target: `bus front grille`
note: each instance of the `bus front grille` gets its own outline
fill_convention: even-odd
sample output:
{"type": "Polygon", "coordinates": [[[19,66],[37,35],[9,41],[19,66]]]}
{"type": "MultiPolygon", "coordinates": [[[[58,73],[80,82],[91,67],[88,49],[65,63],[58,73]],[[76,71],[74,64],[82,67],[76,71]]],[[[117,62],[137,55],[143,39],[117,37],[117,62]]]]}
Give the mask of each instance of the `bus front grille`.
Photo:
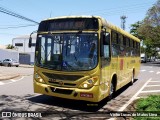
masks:
{"type": "MultiPolygon", "coordinates": [[[[69,86],[73,86],[73,87],[77,85],[73,83],[64,83],[64,85],[69,86]]],[[[60,85],[59,82],[54,82],[50,81],[48,82],[59,86],[60,85]]]]}
{"type": "Polygon", "coordinates": [[[59,74],[49,73],[43,72],[43,74],[49,78],[51,78],[57,80],[69,80],[74,81],[79,79],[83,77],[84,76],[76,75],[65,75],[59,74]]]}
{"type": "Polygon", "coordinates": [[[51,91],[55,93],[66,94],[68,95],[72,93],[74,91],[72,90],[60,89],[58,88],[50,87],[51,91]]]}

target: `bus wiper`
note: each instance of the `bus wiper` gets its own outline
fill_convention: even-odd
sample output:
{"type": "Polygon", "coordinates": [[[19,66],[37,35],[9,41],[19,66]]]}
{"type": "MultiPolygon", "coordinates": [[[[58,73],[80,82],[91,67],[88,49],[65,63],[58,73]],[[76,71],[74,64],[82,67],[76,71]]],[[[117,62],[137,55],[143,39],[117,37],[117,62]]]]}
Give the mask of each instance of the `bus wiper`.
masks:
{"type": "Polygon", "coordinates": [[[74,53],[74,57],[77,62],[77,58],[74,53]]]}

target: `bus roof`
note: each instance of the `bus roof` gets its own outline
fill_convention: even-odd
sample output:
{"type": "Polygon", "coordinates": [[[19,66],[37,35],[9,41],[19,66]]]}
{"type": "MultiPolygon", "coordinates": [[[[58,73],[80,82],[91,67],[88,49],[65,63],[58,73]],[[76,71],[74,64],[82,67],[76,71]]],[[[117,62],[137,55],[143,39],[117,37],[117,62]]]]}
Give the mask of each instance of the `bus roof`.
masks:
{"type": "Polygon", "coordinates": [[[73,18],[100,18],[101,20],[101,17],[99,16],[92,16],[83,15],[79,16],[63,16],[51,18],[49,18],[42,21],[51,20],[60,19],[73,18]]]}
{"type": "Polygon", "coordinates": [[[43,20],[44,21],[54,20],[59,19],[74,18],[96,18],[101,20],[103,26],[105,26],[117,32],[119,32],[125,36],[126,36],[138,42],[141,42],[139,41],[141,40],[127,32],[120,28],[114,25],[105,19],[99,16],[92,16],[83,15],[79,16],[62,16],[58,17],[50,18],[43,20]]]}
{"type": "Polygon", "coordinates": [[[101,18],[102,22],[103,25],[110,28],[111,29],[117,32],[119,32],[125,36],[126,36],[138,42],[140,42],[140,39],[139,39],[126,31],[114,25],[108,21],[103,18],[101,18]]]}

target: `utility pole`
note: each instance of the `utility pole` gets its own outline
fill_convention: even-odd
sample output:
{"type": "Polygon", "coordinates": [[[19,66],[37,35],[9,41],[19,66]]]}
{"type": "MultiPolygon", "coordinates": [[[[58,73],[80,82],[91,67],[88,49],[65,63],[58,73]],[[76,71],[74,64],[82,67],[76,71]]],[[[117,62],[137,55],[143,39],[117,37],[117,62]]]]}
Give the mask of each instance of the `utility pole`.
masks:
{"type": "Polygon", "coordinates": [[[120,17],[121,21],[121,27],[124,31],[125,30],[125,26],[126,20],[127,17],[124,15],[120,17]]]}

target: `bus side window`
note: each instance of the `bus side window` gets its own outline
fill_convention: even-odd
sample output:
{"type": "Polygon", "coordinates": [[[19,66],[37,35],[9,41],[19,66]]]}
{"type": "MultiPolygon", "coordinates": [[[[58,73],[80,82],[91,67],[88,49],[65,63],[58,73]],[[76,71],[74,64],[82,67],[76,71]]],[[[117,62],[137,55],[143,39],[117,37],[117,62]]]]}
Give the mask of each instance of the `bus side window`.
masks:
{"type": "Polygon", "coordinates": [[[102,32],[101,35],[101,56],[102,66],[103,66],[107,65],[110,61],[110,33],[106,32],[107,33],[102,32]]]}
{"type": "Polygon", "coordinates": [[[118,37],[118,33],[117,33],[113,31],[111,33],[111,39],[112,43],[111,41],[112,47],[112,55],[113,57],[117,57],[119,53],[119,47],[118,42],[119,44],[118,37]]]}

